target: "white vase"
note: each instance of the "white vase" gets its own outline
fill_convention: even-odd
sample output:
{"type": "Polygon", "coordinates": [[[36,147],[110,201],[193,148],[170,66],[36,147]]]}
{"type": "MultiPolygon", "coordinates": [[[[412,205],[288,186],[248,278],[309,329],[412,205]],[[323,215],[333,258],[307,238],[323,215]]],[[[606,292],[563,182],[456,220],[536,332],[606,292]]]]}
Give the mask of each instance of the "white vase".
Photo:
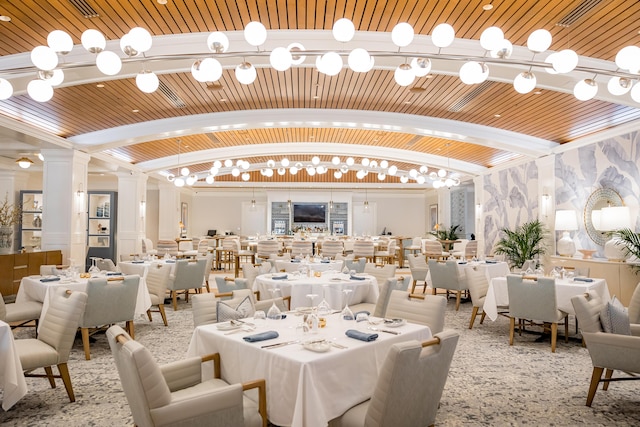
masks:
{"type": "Polygon", "coordinates": [[[0,226],[0,254],[5,254],[13,252],[13,242],[12,235],[14,230],[12,226],[0,226]]]}

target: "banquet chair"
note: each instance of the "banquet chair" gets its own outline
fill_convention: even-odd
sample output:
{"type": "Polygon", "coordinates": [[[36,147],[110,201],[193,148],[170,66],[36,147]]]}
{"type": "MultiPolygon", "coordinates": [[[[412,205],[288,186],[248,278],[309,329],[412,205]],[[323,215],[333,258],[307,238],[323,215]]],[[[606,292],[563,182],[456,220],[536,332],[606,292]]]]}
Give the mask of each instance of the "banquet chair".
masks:
{"type": "Polygon", "coordinates": [[[113,277],[108,279],[104,278],[88,279],[86,291],[87,297],[86,307],[79,323],[82,337],[84,351],[86,360],[90,360],[90,336],[110,325],[119,322],[126,322],[126,327],[129,334],[134,337],[134,324],[135,310],[140,277],[136,275],[113,277]]]}
{"type": "Polygon", "coordinates": [[[413,238],[411,244],[404,247],[405,251],[408,252],[408,255],[417,255],[422,254],[422,237],[418,236],[413,238]]]}
{"type": "Polygon", "coordinates": [[[626,335],[619,333],[608,333],[603,330],[601,314],[606,306],[595,292],[588,291],[584,294],[576,295],[572,297],[571,301],[578,320],[583,338],[593,364],[593,369],[586,402],[586,406],[591,406],[600,382],[604,383],[602,389],[606,391],[610,382],[634,379],[640,379],[636,374],[640,374],[640,327],[631,328],[631,335],[626,335]],[[622,371],[633,376],[613,378],[613,371],[622,371]],[[604,380],[601,376],[605,372],[604,380]]]}
{"type": "Polygon", "coordinates": [[[274,239],[275,240],[259,240],[257,246],[257,250],[256,254],[257,258],[264,259],[269,259],[272,254],[276,254],[280,253],[281,246],[280,242],[274,239]]]}
{"type": "Polygon", "coordinates": [[[206,426],[213,425],[236,426],[267,426],[266,384],[264,379],[235,384],[229,384],[221,378],[220,359],[219,353],[185,359],[160,366],[146,347],[134,340],[119,326],[113,326],[106,333],[124,392],[136,426],[141,427],[170,425],[175,426],[206,426]],[[202,377],[202,365],[207,362],[213,362],[213,378],[205,381],[202,377]],[[258,403],[245,396],[243,391],[258,388],[258,403]]]}
{"type": "Polygon", "coordinates": [[[443,263],[429,258],[428,263],[432,284],[433,294],[437,294],[437,289],[446,289],[447,299],[449,292],[454,292],[456,295],[456,311],[458,311],[460,304],[463,290],[465,292],[469,289],[465,279],[460,274],[458,268],[457,261],[453,260],[449,260],[443,263]]]}
{"type": "Polygon", "coordinates": [[[346,259],[344,260],[344,264],[350,272],[351,271],[355,271],[355,273],[363,273],[364,271],[365,266],[366,262],[366,258],[361,258],[356,260],[354,259],[346,259]]]}
{"type": "Polygon", "coordinates": [[[196,247],[195,249],[193,245],[193,240],[180,240],[178,244],[178,249],[182,255],[182,256],[187,257],[193,257],[197,256],[198,252],[196,247]]]}
{"type": "Polygon", "coordinates": [[[413,281],[411,292],[413,294],[419,281],[424,283],[423,291],[423,295],[426,291],[427,287],[426,277],[428,272],[428,266],[425,257],[421,254],[408,254],[407,257],[411,274],[413,281]]]}
{"type": "Polygon", "coordinates": [[[76,291],[72,292],[60,287],[53,289],[53,295],[48,309],[40,325],[40,331],[36,339],[15,339],[15,348],[26,376],[48,378],[51,388],[56,388],[55,378],[62,378],[70,401],[74,402],[75,398],[67,365],[68,358],[75,338],[81,316],[84,311],[87,300],[87,293],[76,291]],[[46,375],[30,373],[37,368],[44,368],[46,375]],[[53,375],[52,366],[56,364],[60,375],[53,375]]]}
{"type": "Polygon", "coordinates": [[[640,283],[638,283],[630,300],[628,307],[628,312],[630,323],[633,329],[633,325],[638,325],[638,328],[640,328],[640,283]]]}
{"type": "Polygon", "coordinates": [[[376,264],[370,263],[366,263],[363,272],[376,278],[379,287],[387,278],[391,278],[395,277],[396,266],[392,264],[387,264],[381,267],[377,266],[376,264]]]}
{"type": "Polygon", "coordinates": [[[235,277],[239,276],[240,263],[244,257],[245,261],[255,262],[255,253],[250,250],[245,250],[241,249],[241,244],[240,239],[236,236],[232,237],[228,237],[223,240],[223,251],[226,253],[223,255],[228,256],[229,264],[234,266],[235,277]]]}
{"type": "Polygon", "coordinates": [[[119,260],[120,262],[127,261],[133,261],[139,258],[139,254],[120,254],[119,256],[119,260]]]}
{"type": "Polygon", "coordinates": [[[205,252],[207,253],[204,256],[198,255],[197,259],[205,259],[204,284],[207,290],[207,292],[210,292],[210,283],[209,285],[210,276],[213,266],[214,253],[205,252]]]}
{"type": "Polygon", "coordinates": [[[291,257],[302,256],[300,257],[313,256],[313,243],[309,240],[294,240],[291,245],[291,257]]]}
{"type": "Polygon", "coordinates": [[[255,265],[250,263],[246,263],[242,264],[243,278],[247,280],[247,285],[245,286],[249,289],[253,289],[256,277],[262,274],[270,273],[272,267],[270,262],[265,262],[261,264],[255,265]]]}
{"type": "Polygon", "coordinates": [[[146,238],[142,238],[142,253],[144,253],[150,255],[156,255],[158,254],[158,250],[154,248],[151,239],[146,238]]]}
{"type": "Polygon", "coordinates": [[[185,294],[185,299],[188,303],[189,294],[189,290],[193,289],[197,292],[201,291],[204,281],[206,264],[207,260],[203,258],[198,259],[184,260],[177,260],[174,273],[169,280],[168,289],[171,293],[173,308],[175,312],[177,309],[177,296],[179,291],[185,294]]]}
{"type": "Polygon", "coordinates": [[[365,258],[367,262],[374,262],[374,245],[373,241],[369,240],[355,240],[353,244],[353,254],[356,259],[365,258]]]}
{"type": "Polygon", "coordinates": [[[167,254],[172,257],[179,257],[183,255],[179,250],[178,243],[174,240],[158,240],[157,245],[157,254],[159,257],[163,257],[167,254]]]}
{"type": "Polygon", "coordinates": [[[389,296],[389,300],[384,318],[403,318],[410,322],[429,326],[433,334],[441,332],[444,328],[446,305],[446,300],[443,296],[433,295],[417,295],[398,290],[392,290],[389,296]]]}
{"type": "Polygon", "coordinates": [[[233,278],[217,276],[215,278],[217,293],[226,293],[241,289],[248,289],[249,280],[246,278],[233,278]]]}
{"type": "Polygon", "coordinates": [[[57,265],[41,265],[39,270],[41,276],[45,276],[58,275],[62,274],[62,270],[57,268],[57,265]]]}
{"type": "Polygon", "coordinates": [[[446,259],[449,255],[449,253],[444,251],[442,245],[439,241],[435,240],[427,240],[424,242],[425,248],[425,259],[432,259],[437,261],[446,259]]]}
{"type": "Polygon", "coordinates": [[[465,248],[464,257],[468,259],[472,259],[473,257],[477,257],[478,244],[478,240],[471,240],[466,244],[465,248]]]}
{"type": "Polygon", "coordinates": [[[378,262],[380,258],[382,263],[391,264],[395,264],[396,254],[396,239],[389,239],[386,245],[381,247],[380,246],[380,250],[374,250],[374,262],[378,262]]]}
{"type": "Polygon", "coordinates": [[[260,292],[255,292],[248,289],[239,289],[227,293],[205,294],[201,294],[193,296],[192,311],[194,327],[208,324],[217,323],[217,305],[218,301],[224,300],[224,303],[231,307],[235,307],[247,297],[251,300],[252,312],[259,310],[267,312],[274,303],[282,312],[290,310],[291,296],[266,299],[259,299],[255,296],[260,292]]]}
{"type": "Polygon", "coordinates": [[[329,240],[325,239],[322,244],[321,256],[335,259],[338,254],[342,255],[344,250],[344,243],[340,240],[329,240]]]}
{"type": "Polygon", "coordinates": [[[205,257],[208,253],[209,255],[209,240],[207,239],[199,239],[197,245],[196,249],[197,251],[197,256],[205,257]]]}
{"type": "Polygon", "coordinates": [[[33,320],[36,331],[38,330],[38,322],[42,312],[43,304],[37,301],[27,301],[5,304],[2,294],[0,292],[0,320],[10,324],[12,329],[18,327],[25,326],[33,320]]]}
{"type": "Polygon", "coordinates": [[[170,278],[171,268],[171,264],[163,264],[155,263],[150,266],[147,272],[145,279],[151,301],[151,307],[146,311],[150,322],[152,321],[152,311],[159,312],[162,318],[164,325],[168,326],[164,305],[166,291],[170,278]],[[151,310],[154,306],[158,308],[158,310],[151,310]]]}
{"type": "Polygon", "coordinates": [[[453,244],[450,254],[454,257],[457,258],[462,258],[465,256],[466,252],[466,246],[469,242],[469,240],[467,239],[460,239],[454,243],[453,244]]]}
{"type": "Polygon", "coordinates": [[[513,345],[516,319],[518,320],[520,334],[526,325],[539,326],[551,331],[551,351],[556,352],[557,328],[561,320],[565,328],[565,342],[568,342],[568,313],[557,309],[557,305],[555,279],[540,277],[535,280],[525,280],[522,275],[509,274],[507,278],[507,286],[509,302],[510,333],[509,340],[510,345],[513,345]]]}
{"type": "Polygon", "coordinates": [[[384,361],[371,398],[351,408],[338,418],[329,423],[329,427],[380,427],[389,426],[400,427],[431,426],[435,424],[436,416],[460,334],[452,330],[447,330],[422,343],[414,340],[398,343],[391,346],[384,361]]]}
{"type": "MultiPolygon", "coordinates": [[[[477,315],[479,312],[481,313],[480,324],[482,324],[485,318],[486,314],[483,309],[484,304],[489,286],[489,282],[486,270],[475,267],[466,269],[466,277],[471,297],[473,307],[469,325],[469,329],[472,329],[477,315]]],[[[504,315],[508,312],[508,306],[498,306],[499,314],[504,315]]]]}
{"type": "Polygon", "coordinates": [[[392,290],[400,290],[398,283],[398,279],[394,278],[388,278],[381,284],[379,296],[376,303],[371,303],[363,302],[350,305],[350,309],[355,313],[362,311],[368,311],[372,316],[381,318],[384,317],[387,310],[390,295],[392,290]]]}
{"type": "Polygon", "coordinates": [[[112,260],[107,258],[97,258],[96,261],[96,265],[100,270],[101,271],[106,271],[117,272],[118,270],[116,266],[112,260]]]}

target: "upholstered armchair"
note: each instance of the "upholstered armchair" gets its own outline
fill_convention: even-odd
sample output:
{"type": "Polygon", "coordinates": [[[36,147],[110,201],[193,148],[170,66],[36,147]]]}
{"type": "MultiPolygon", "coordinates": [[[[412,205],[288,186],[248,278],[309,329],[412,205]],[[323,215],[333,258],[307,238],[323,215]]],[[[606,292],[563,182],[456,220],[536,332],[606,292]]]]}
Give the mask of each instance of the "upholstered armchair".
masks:
{"type": "Polygon", "coordinates": [[[394,344],[390,349],[384,361],[371,398],[357,405],[329,423],[330,427],[378,427],[389,426],[400,427],[431,426],[435,424],[437,412],[459,336],[457,332],[449,330],[435,335],[434,338],[423,343],[413,340],[394,344]]]}
{"type": "Polygon", "coordinates": [[[389,302],[389,298],[392,290],[398,290],[398,279],[394,278],[387,278],[380,286],[380,291],[379,296],[375,304],[364,302],[350,305],[350,309],[355,313],[362,311],[368,311],[373,316],[382,318],[386,316],[387,307],[389,302]]]}
{"type": "Polygon", "coordinates": [[[173,307],[175,312],[177,309],[177,295],[181,290],[185,295],[185,299],[188,303],[189,290],[193,289],[199,292],[202,288],[204,281],[206,264],[207,260],[203,258],[197,259],[177,260],[174,273],[169,280],[168,288],[171,292],[173,307]]]}
{"type": "Polygon", "coordinates": [[[356,259],[365,258],[369,262],[374,262],[374,250],[375,250],[373,241],[369,240],[355,240],[353,243],[353,254],[356,259]]]}
{"type": "Polygon", "coordinates": [[[426,292],[427,286],[426,278],[428,273],[428,266],[425,257],[421,254],[408,254],[407,257],[411,274],[413,281],[411,293],[414,293],[418,282],[424,282],[423,294],[426,292]]]}
{"type": "Polygon", "coordinates": [[[437,289],[445,289],[448,297],[449,292],[454,292],[456,295],[456,310],[458,312],[463,292],[469,289],[465,279],[461,277],[457,265],[457,261],[453,260],[449,260],[443,263],[429,258],[428,263],[434,295],[437,291],[437,289]]]}
{"type": "Polygon", "coordinates": [[[135,425],[139,427],[158,426],[209,426],[213,425],[236,426],[267,426],[266,384],[264,379],[239,384],[229,384],[221,378],[220,357],[218,353],[200,357],[193,357],[167,364],[162,366],[158,365],[148,349],[138,342],[131,339],[121,327],[113,326],[106,332],[125,395],[129,404],[135,425]],[[213,379],[202,380],[202,364],[212,362],[214,370],[213,379]],[[258,389],[258,403],[244,396],[243,390],[258,389]]]}
{"type": "Polygon", "coordinates": [[[142,253],[144,253],[150,255],[156,255],[158,254],[158,250],[154,248],[151,239],[146,238],[142,238],[142,253]]]}
{"type": "Polygon", "coordinates": [[[247,278],[233,278],[216,276],[215,278],[217,293],[226,293],[241,289],[247,289],[249,281],[247,278]]]}
{"type": "Polygon", "coordinates": [[[302,256],[302,257],[309,256],[313,256],[313,243],[309,240],[293,240],[291,248],[291,257],[302,256]]]}
{"type": "Polygon", "coordinates": [[[322,244],[322,248],[321,253],[323,257],[327,257],[335,259],[338,254],[342,255],[344,250],[344,245],[343,241],[339,240],[329,240],[325,239],[322,244]]]}
{"type": "Polygon", "coordinates": [[[171,266],[170,264],[154,264],[149,267],[145,278],[147,287],[151,301],[151,307],[146,311],[150,322],[152,321],[152,311],[159,312],[162,318],[164,325],[168,326],[164,305],[166,290],[170,280],[171,266]],[[159,310],[152,310],[153,307],[157,307],[159,310]]]}
{"type": "Polygon", "coordinates": [[[386,246],[379,247],[379,249],[374,251],[374,261],[377,262],[380,258],[383,263],[391,264],[395,264],[396,254],[396,239],[389,239],[386,246]]]}
{"type": "Polygon", "coordinates": [[[80,321],[80,326],[86,361],[90,359],[90,343],[89,336],[94,334],[99,330],[118,322],[125,322],[129,335],[134,336],[134,322],[136,301],[140,277],[136,275],[129,276],[114,276],[107,279],[101,278],[89,279],[87,285],[87,299],[86,308],[80,321]]]}
{"type": "MultiPolygon", "coordinates": [[[[485,318],[486,314],[483,309],[484,304],[489,286],[489,282],[486,271],[487,270],[475,267],[471,267],[466,270],[466,278],[470,293],[473,307],[469,325],[469,329],[472,329],[477,315],[479,312],[481,313],[480,324],[482,324],[485,318]]],[[[508,307],[500,306],[499,308],[499,314],[504,314],[508,311],[508,307]]]]}
{"type": "Polygon", "coordinates": [[[363,272],[376,278],[378,286],[382,285],[386,279],[395,277],[396,266],[391,264],[387,264],[381,267],[377,266],[376,264],[370,263],[366,263],[363,272]]]}
{"type": "Polygon", "coordinates": [[[441,332],[444,328],[446,305],[446,300],[444,297],[435,295],[419,295],[411,294],[398,290],[391,290],[389,300],[384,317],[391,318],[403,318],[410,322],[421,324],[428,326],[433,334],[441,332]]]}
{"type": "Polygon", "coordinates": [[[12,328],[19,326],[24,326],[29,322],[34,321],[34,325],[37,331],[39,319],[41,315],[43,304],[37,301],[27,301],[5,304],[2,294],[0,292],[0,320],[12,324],[12,328]],[[13,324],[18,323],[18,326],[13,324]]]}
{"type": "Polygon", "coordinates": [[[116,266],[112,260],[107,258],[98,258],[96,261],[96,266],[102,271],[109,271],[114,272],[118,271],[118,270],[116,266]]]}
{"type": "Polygon", "coordinates": [[[357,273],[363,273],[364,271],[365,266],[366,262],[366,258],[360,258],[358,259],[346,259],[344,260],[344,264],[347,268],[350,271],[354,271],[357,273]]]}
{"type": "Polygon", "coordinates": [[[87,300],[87,294],[83,292],[74,292],[68,291],[62,287],[57,287],[53,292],[53,297],[41,323],[38,339],[19,339],[15,341],[15,348],[26,376],[31,377],[47,377],[52,388],[56,387],[54,378],[62,378],[70,401],[74,402],[75,398],[67,364],[69,356],[76,334],[81,316],[84,311],[87,300]],[[37,368],[44,368],[46,375],[30,373],[37,368]],[[52,369],[56,364],[60,375],[54,375],[52,369]]]}
{"type": "MultiPolygon", "coordinates": [[[[604,332],[600,316],[605,305],[595,292],[588,291],[586,294],[576,295],[571,300],[582,335],[593,364],[593,370],[586,402],[586,406],[591,406],[600,382],[604,383],[602,389],[606,391],[610,382],[631,379],[640,379],[640,376],[613,378],[613,371],[620,371],[633,374],[640,374],[640,328],[631,328],[632,335],[627,335],[604,332]],[[602,375],[606,369],[605,377],[603,380],[602,375]]],[[[638,294],[638,287],[633,295],[638,294]]]]}

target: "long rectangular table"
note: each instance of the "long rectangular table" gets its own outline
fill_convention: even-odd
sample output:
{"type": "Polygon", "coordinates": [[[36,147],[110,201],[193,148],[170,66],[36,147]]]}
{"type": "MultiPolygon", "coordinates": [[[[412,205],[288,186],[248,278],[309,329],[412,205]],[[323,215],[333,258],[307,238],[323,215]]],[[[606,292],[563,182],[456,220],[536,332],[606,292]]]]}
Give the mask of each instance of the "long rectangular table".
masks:
{"type": "MultiPolygon", "coordinates": [[[[301,333],[295,328],[303,319],[290,313],[284,320],[267,320],[265,326],[254,332],[227,334],[214,324],[197,327],[194,331],[188,350],[189,357],[218,352],[221,356],[222,378],[231,383],[235,383],[266,378],[268,414],[271,422],[280,426],[303,426],[307,427],[326,426],[328,422],[356,404],[369,398],[376,383],[379,371],[390,347],[395,343],[410,340],[424,341],[432,337],[429,327],[415,324],[408,324],[395,329],[400,335],[378,332],[379,336],[376,341],[366,342],[350,338],[345,335],[346,329],[361,329],[367,326],[362,322],[341,320],[338,313],[327,318],[327,326],[315,334],[306,334],[302,340],[335,339],[336,343],[348,347],[343,349],[333,347],[325,353],[318,353],[307,350],[300,343],[266,350],[262,346],[301,338],[301,333]],[[279,333],[279,338],[253,343],[245,342],[242,336],[273,329],[279,333]]],[[[211,369],[203,373],[204,378],[211,378],[211,369]]]]}
{"type": "Polygon", "coordinates": [[[7,411],[19,400],[27,393],[27,388],[20,359],[15,350],[13,335],[10,326],[6,323],[0,320],[0,386],[3,392],[2,405],[3,410],[7,411]]]}
{"type": "MultiPolygon", "coordinates": [[[[566,279],[556,280],[556,297],[558,309],[570,314],[575,314],[571,302],[571,298],[588,290],[595,291],[604,302],[608,302],[610,298],[606,280],[594,278],[592,282],[573,281],[566,279]]],[[[485,300],[483,309],[486,314],[491,320],[495,321],[498,316],[498,306],[508,306],[509,303],[506,277],[496,277],[491,279],[485,300]]]]}

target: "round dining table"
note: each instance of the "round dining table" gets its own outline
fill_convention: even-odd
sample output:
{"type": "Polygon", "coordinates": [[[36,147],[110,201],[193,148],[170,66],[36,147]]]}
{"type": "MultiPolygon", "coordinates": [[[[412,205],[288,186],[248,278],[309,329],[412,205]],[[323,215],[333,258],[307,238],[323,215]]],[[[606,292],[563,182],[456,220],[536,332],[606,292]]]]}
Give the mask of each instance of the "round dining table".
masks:
{"type": "Polygon", "coordinates": [[[303,270],[310,270],[313,272],[318,271],[323,272],[331,270],[337,272],[341,272],[343,265],[343,261],[341,260],[313,261],[299,260],[275,260],[275,267],[277,272],[299,272],[303,270]]]}

